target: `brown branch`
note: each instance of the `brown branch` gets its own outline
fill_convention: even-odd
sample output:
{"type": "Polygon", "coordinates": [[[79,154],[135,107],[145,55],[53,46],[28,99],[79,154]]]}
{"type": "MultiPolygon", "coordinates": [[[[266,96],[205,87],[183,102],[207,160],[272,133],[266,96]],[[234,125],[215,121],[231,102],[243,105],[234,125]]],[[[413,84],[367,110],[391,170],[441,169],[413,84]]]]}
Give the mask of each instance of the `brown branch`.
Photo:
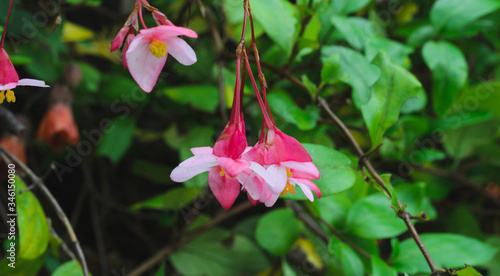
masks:
{"type": "Polygon", "coordinates": [[[142,263],[141,265],[128,274],[128,276],[136,276],[143,275],[147,271],[158,263],[165,259],[178,248],[179,248],[193,240],[201,234],[211,229],[226,220],[248,209],[253,206],[250,202],[246,202],[237,206],[226,212],[224,212],[219,215],[206,224],[198,228],[197,229],[178,241],[175,245],[168,245],[163,248],[150,258],[142,263]]]}
{"type": "MultiPolygon", "coordinates": [[[[328,105],[325,100],[318,96],[317,99],[319,105],[325,110],[332,120],[346,137],[351,144],[354,148],[357,154],[360,159],[360,163],[364,166],[376,182],[390,197],[391,195],[383,180],[373,167],[363,151],[357,142],[343,123],[333,112],[328,105]]],[[[428,264],[431,270],[433,275],[439,272],[430,255],[421,240],[414,226],[411,221],[411,215],[407,212],[402,209],[402,204],[398,200],[399,209],[397,213],[398,217],[402,219],[405,223],[414,240],[422,253],[428,264]]]]}
{"type": "Polygon", "coordinates": [[[26,165],[15,156],[9,152],[1,145],[0,146],[1,157],[6,164],[11,163],[13,160],[21,169],[32,181],[35,186],[40,190],[54,209],[68,232],[69,236],[75,247],[84,275],[87,276],[89,275],[87,266],[83,252],[80,246],[79,242],[73,229],[66,215],[55,198],[53,196],[40,178],[26,165]]]}

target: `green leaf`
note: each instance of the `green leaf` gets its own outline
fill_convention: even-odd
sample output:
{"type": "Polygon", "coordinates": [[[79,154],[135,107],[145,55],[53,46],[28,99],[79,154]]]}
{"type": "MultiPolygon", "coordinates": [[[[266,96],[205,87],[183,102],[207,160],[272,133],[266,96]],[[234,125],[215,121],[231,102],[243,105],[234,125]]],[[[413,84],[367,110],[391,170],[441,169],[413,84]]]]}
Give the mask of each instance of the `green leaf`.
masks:
{"type": "MultiPolygon", "coordinates": [[[[319,170],[320,176],[320,180],[312,180],[318,187],[321,191],[322,196],[327,196],[342,192],[343,191],[352,187],[356,179],[355,171],[351,166],[351,162],[349,158],[343,154],[330,148],[320,145],[310,144],[304,143],[303,145],[313,159],[313,162],[319,170]]],[[[282,198],[298,200],[307,200],[307,198],[300,188],[295,188],[296,194],[287,194],[282,198]]]]}
{"type": "Polygon", "coordinates": [[[165,274],[165,261],[163,261],[160,266],[160,267],[155,275],[156,276],[164,276],[165,274]]]}
{"type": "Polygon", "coordinates": [[[204,275],[209,276],[232,275],[254,275],[269,267],[270,263],[257,246],[249,239],[240,235],[232,235],[230,231],[215,228],[199,236],[194,240],[181,248],[170,256],[171,263],[179,273],[186,276],[195,276],[204,275]]]}
{"type": "Polygon", "coordinates": [[[466,264],[466,267],[462,269],[455,271],[456,275],[459,276],[482,276],[479,272],[472,267],[466,264]]]}
{"type": "Polygon", "coordinates": [[[262,216],[257,225],[257,228],[255,232],[255,237],[258,244],[270,253],[277,256],[286,254],[290,249],[293,244],[298,237],[303,228],[302,223],[296,219],[293,210],[282,208],[280,209],[275,209],[262,216]]]}
{"type": "Polygon", "coordinates": [[[340,67],[340,55],[338,54],[334,54],[327,58],[322,68],[321,73],[321,80],[322,84],[333,84],[348,78],[348,76],[344,73],[340,67]]]}
{"type": "Polygon", "coordinates": [[[84,86],[83,86],[87,91],[92,92],[97,92],[99,88],[100,82],[103,75],[101,72],[92,66],[86,63],[82,62],[77,62],[78,66],[80,69],[82,73],[82,82],[84,86]]]}
{"type": "MultiPolygon", "coordinates": [[[[437,233],[431,234],[421,234],[420,237],[423,243],[426,247],[430,255],[435,263],[450,268],[461,267],[465,263],[472,265],[479,265],[488,262],[495,254],[498,250],[478,240],[464,236],[455,234],[437,233]]],[[[400,243],[400,254],[390,260],[399,272],[404,271],[411,274],[419,273],[429,273],[429,268],[427,263],[420,250],[417,246],[412,238],[409,238],[400,243]]]]}
{"type": "Polygon", "coordinates": [[[304,74],[301,79],[304,85],[308,90],[312,97],[316,97],[314,96],[318,93],[318,89],[316,85],[304,74]]]}
{"type": "Polygon", "coordinates": [[[398,65],[403,66],[411,53],[413,53],[414,49],[406,45],[396,41],[384,38],[378,37],[372,37],[367,39],[365,47],[365,55],[368,60],[372,60],[382,49],[389,53],[390,57],[394,64],[398,65]]]}
{"type": "Polygon", "coordinates": [[[352,248],[339,240],[335,237],[331,237],[329,245],[329,249],[333,254],[335,256],[339,259],[343,269],[344,275],[364,275],[364,267],[363,263],[360,258],[352,248]]]}
{"type": "MultiPolygon", "coordinates": [[[[26,189],[26,186],[21,178],[15,177],[15,202],[17,209],[17,216],[8,216],[8,220],[15,220],[15,224],[17,224],[17,228],[14,235],[6,235],[7,255],[10,256],[9,250],[15,252],[15,260],[14,264],[15,268],[10,267],[11,260],[4,258],[0,263],[0,275],[24,276],[25,275],[37,275],[44,262],[46,249],[47,250],[50,238],[49,227],[47,223],[45,214],[38,200],[31,191],[24,191],[21,195],[20,191],[26,189]],[[11,243],[15,243],[12,249],[11,243]]],[[[7,197],[8,203],[12,202],[7,197]]],[[[5,186],[6,191],[8,186],[5,186]]]]}
{"type": "Polygon", "coordinates": [[[272,40],[289,56],[291,53],[296,35],[299,15],[297,7],[285,0],[253,0],[251,3],[252,14],[255,20],[260,23],[265,31],[272,40]]]}
{"type": "Polygon", "coordinates": [[[498,120],[492,120],[474,125],[443,131],[442,134],[445,139],[443,139],[444,147],[448,155],[453,157],[458,160],[462,159],[474,153],[475,148],[493,140],[498,129],[498,120]]]}
{"type": "Polygon", "coordinates": [[[443,116],[447,110],[451,107],[461,89],[465,83],[467,76],[468,67],[464,56],[460,49],[450,43],[443,41],[436,42],[430,41],[425,43],[422,50],[422,54],[427,66],[431,69],[433,76],[433,86],[432,97],[434,109],[438,115],[443,116]]]}
{"type": "Polygon", "coordinates": [[[177,188],[171,189],[164,193],[143,201],[133,204],[130,208],[131,211],[136,211],[145,208],[164,210],[179,210],[180,207],[189,203],[193,201],[200,193],[200,189],[192,188],[179,187],[177,188]]]}
{"type": "Polygon", "coordinates": [[[372,274],[370,275],[375,276],[397,276],[398,274],[396,270],[392,267],[391,267],[384,261],[377,256],[372,255],[371,262],[372,274]]]}
{"type": "Polygon", "coordinates": [[[361,111],[369,132],[372,143],[372,149],[379,145],[382,141],[385,131],[398,121],[401,107],[408,99],[417,96],[422,87],[419,81],[410,73],[401,67],[396,65],[392,64],[387,53],[382,50],[375,58],[372,63],[381,69],[382,75],[378,81],[372,86],[373,94],[369,102],[361,106],[361,111]]]}
{"type": "Polygon", "coordinates": [[[352,96],[355,106],[358,108],[369,101],[372,94],[370,88],[377,80],[380,76],[380,70],[377,66],[370,64],[364,56],[358,52],[346,47],[338,46],[324,46],[322,49],[322,60],[324,64],[331,55],[340,54],[340,68],[345,74],[342,80],[345,83],[349,84],[352,88],[352,96]]]}
{"type": "Polygon", "coordinates": [[[408,45],[413,47],[417,47],[421,45],[434,37],[436,32],[433,26],[429,24],[427,25],[423,25],[415,29],[409,36],[407,40],[408,45]]]}
{"type": "Polygon", "coordinates": [[[405,232],[406,228],[404,222],[396,217],[394,211],[390,206],[390,203],[384,195],[379,193],[370,195],[355,202],[349,210],[347,216],[345,230],[353,233],[361,237],[372,239],[387,238],[395,236],[405,232]]]}
{"type": "Polygon", "coordinates": [[[273,90],[267,97],[270,107],[274,114],[281,116],[284,120],[297,126],[300,130],[304,131],[313,129],[317,126],[317,121],[319,118],[319,109],[314,105],[310,105],[306,106],[305,110],[301,109],[287,93],[281,90],[273,90]]]}
{"type": "Polygon", "coordinates": [[[331,1],[333,2],[333,6],[335,10],[338,14],[348,14],[359,10],[363,8],[371,2],[371,0],[337,0],[335,1],[331,1]]]}
{"type": "Polygon", "coordinates": [[[187,86],[168,87],[161,91],[171,99],[176,102],[180,104],[186,105],[190,105],[194,107],[203,111],[213,113],[219,103],[218,93],[218,89],[216,86],[208,85],[191,85],[187,86]]]}
{"type": "Polygon", "coordinates": [[[65,263],[58,267],[54,273],[50,276],[84,276],[82,268],[80,264],[77,260],[73,260],[71,261],[65,262],[65,263]]]}
{"type": "Polygon", "coordinates": [[[118,118],[113,121],[108,129],[104,131],[104,134],[101,142],[98,147],[97,151],[97,155],[106,156],[115,164],[119,162],[131,146],[134,132],[135,128],[135,118],[128,117],[123,119],[118,118]]]}
{"type": "Polygon", "coordinates": [[[132,164],[131,173],[135,175],[149,180],[155,183],[160,184],[171,183],[170,177],[170,173],[173,169],[171,167],[157,163],[148,161],[144,159],[135,159],[132,164]]]}
{"type": "Polygon", "coordinates": [[[345,40],[354,48],[359,50],[363,49],[367,40],[375,35],[375,31],[371,22],[363,18],[353,17],[333,16],[331,20],[333,24],[340,32],[345,40]]]}
{"type": "Polygon", "coordinates": [[[491,13],[500,8],[500,2],[496,0],[440,0],[435,2],[430,11],[430,18],[436,30],[457,30],[487,14],[491,13]]]}
{"type": "MultiPolygon", "coordinates": [[[[166,144],[175,149],[179,150],[179,158],[181,162],[193,156],[190,149],[196,147],[212,146],[213,144],[212,138],[215,134],[215,130],[210,127],[206,127],[196,126],[190,129],[190,131],[185,135],[181,135],[179,134],[175,125],[173,125],[165,131],[163,137],[166,144]]],[[[195,187],[199,188],[205,186],[207,183],[207,173],[202,173],[183,183],[187,187],[195,187]]]]}

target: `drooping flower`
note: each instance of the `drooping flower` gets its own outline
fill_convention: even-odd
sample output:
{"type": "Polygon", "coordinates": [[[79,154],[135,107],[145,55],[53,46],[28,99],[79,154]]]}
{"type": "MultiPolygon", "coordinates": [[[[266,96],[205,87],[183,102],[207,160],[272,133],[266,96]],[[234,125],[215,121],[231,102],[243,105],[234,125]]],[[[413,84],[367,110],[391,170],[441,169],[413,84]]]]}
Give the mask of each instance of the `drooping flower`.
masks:
{"type": "Polygon", "coordinates": [[[73,117],[71,106],[72,100],[72,96],[67,87],[59,85],[61,86],[55,86],[52,92],[48,110],[44,116],[38,129],[37,135],[37,139],[46,141],[54,152],[60,153],[66,144],[69,144],[73,146],[77,145],[79,141],[79,134],[78,129],[73,117]]]}
{"type": "Polygon", "coordinates": [[[145,92],[150,92],[155,85],[159,75],[166,61],[168,54],[172,55],[179,62],[184,65],[191,65],[196,62],[196,55],[193,49],[182,39],[177,36],[184,35],[195,39],[198,35],[193,31],[187,28],[163,25],[147,29],[142,29],[138,35],[133,39],[126,53],[126,60],[127,66],[133,78],[145,92]]]}
{"type": "Polygon", "coordinates": [[[44,81],[32,79],[24,78],[26,79],[20,79],[6,51],[2,48],[0,48],[0,103],[2,103],[5,99],[9,102],[15,102],[16,99],[13,91],[11,90],[18,86],[29,86],[44,87],[48,87],[44,81]]]}

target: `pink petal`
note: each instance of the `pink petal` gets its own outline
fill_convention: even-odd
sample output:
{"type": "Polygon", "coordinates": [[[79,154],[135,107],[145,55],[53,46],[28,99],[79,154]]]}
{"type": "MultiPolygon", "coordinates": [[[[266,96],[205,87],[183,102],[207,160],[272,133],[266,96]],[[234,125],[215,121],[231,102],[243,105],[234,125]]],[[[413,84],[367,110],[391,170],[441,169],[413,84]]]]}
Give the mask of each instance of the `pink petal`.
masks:
{"type": "Polygon", "coordinates": [[[240,190],[240,186],[238,180],[234,178],[229,178],[225,173],[222,177],[220,174],[222,169],[218,166],[210,170],[208,176],[208,180],[209,186],[213,193],[224,209],[228,209],[232,206],[238,195],[240,190]]]}
{"type": "Polygon", "coordinates": [[[19,86],[27,86],[44,87],[49,87],[49,85],[46,85],[44,81],[40,80],[24,78],[25,79],[18,80],[20,81],[16,84],[19,86]]]}
{"type": "Polygon", "coordinates": [[[172,26],[163,25],[155,27],[146,29],[142,29],[140,32],[141,35],[148,35],[146,36],[154,35],[157,39],[162,40],[162,41],[171,37],[175,37],[180,35],[184,35],[188,37],[195,38],[197,38],[197,33],[190,29],[181,27],[173,26],[172,26]]]}
{"type": "Polygon", "coordinates": [[[250,175],[247,175],[243,173],[239,175],[238,176],[238,180],[242,183],[242,187],[246,190],[248,194],[252,199],[259,200],[260,197],[262,192],[263,187],[263,183],[261,179],[254,173],[250,175]]]}
{"type": "Polygon", "coordinates": [[[267,165],[288,161],[307,162],[313,161],[309,154],[301,144],[294,138],[285,134],[277,129],[272,129],[267,132],[266,146],[269,148],[264,157],[266,166],[267,165]]]}
{"type": "Polygon", "coordinates": [[[216,159],[208,155],[198,155],[192,157],[188,159],[183,162],[172,171],[170,177],[173,181],[178,182],[182,182],[186,181],[199,174],[209,170],[217,165],[216,159]]]}
{"type": "Polygon", "coordinates": [[[287,175],[286,168],[283,166],[275,164],[268,166],[267,171],[275,181],[271,183],[270,183],[266,181],[267,186],[272,193],[274,194],[278,194],[279,195],[284,189],[286,185],[287,181],[287,175]]]}
{"type": "Polygon", "coordinates": [[[19,80],[18,74],[17,73],[6,51],[2,48],[1,50],[0,48],[0,86],[2,86],[1,90],[11,89],[15,87],[15,85],[12,87],[13,82],[16,85],[19,80]]]}
{"type": "Polygon", "coordinates": [[[122,57],[122,62],[124,69],[128,69],[126,56],[126,52],[127,52],[131,43],[135,37],[135,35],[133,34],[129,34],[126,39],[123,49],[121,57],[122,57]]]}
{"type": "Polygon", "coordinates": [[[255,162],[250,162],[250,166],[249,169],[256,173],[258,176],[262,177],[263,180],[268,183],[271,183],[271,185],[275,185],[274,183],[275,179],[264,167],[259,164],[255,162]]]}
{"type": "Polygon", "coordinates": [[[251,197],[248,193],[247,196],[249,200],[249,201],[253,206],[257,206],[256,205],[258,202],[259,201],[252,198],[251,197]]]}
{"type": "Polygon", "coordinates": [[[195,147],[197,148],[192,148],[190,149],[191,151],[194,155],[205,154],[211,154],[213,153],[213,149],[210,147],[195,147]]]}
{"type": "Polygon", "coordinates": [[[154,10],[152,13],[152,15],[156,24],[158,25],[162,25],[175,26],[172,22],[167,19],[165,15],[157,10],[154,10]]]}
{"type": "Polygon", "coordinates": [[[306,196],[311,202],[315,200],[311,191],[311,190],[315,192],[317,194],[318,198],[321,198],[321,192],[319,188],[311,181],[307,179],[293,178],[289,178],[288,181],[292,184],[297,184],[302,190],[306,196]]]}
{"type": "Polygon", "coordinates": [[[137,83],[144,91],[149,93],[152,90],[156,83],[159,75],[166,61],[168,54],[160,58],[154,56],[150,51],[149,46],[152,40],[146,38],[146,37],[138,35],[131,43],[126,53],[127,66],[132,76],[137,83]]]}
{"type": "Polygon", "coordinates": [[[244,152],[247,147],[247,141],[245,135],[240,131],[240,126],[236,124],[228,123],[219,138],[216,142],[214,146],[214,155],[221,157],[228,157],[233,159],[237,159],[241,158],[241,154],[244,152]]]}
{"type": "Polygon", "coordinates": [[[192,48],[183,39],[176,37],[170,37],[170,38],[163,40],[167,45],[167,52],[172,56],[180,63],[184,65],[190,65],[194,64],[197,60],[196,54],[192,48]]]}
{"type": "Polygon", "coordinates": [[[303,162],[288,161],[284,162],[281,162],[280,164],[290,169],[292,174],[294,178],[320,179],[319,178],[320,176],[317,167],[311,162],[303,162]]]}
{"type": "Polygon", "coordinates": [[[112,52],[116,50],[121,47],[122,44],[125,39],[126,36],[129,31],[130,27],[129,26],[125,26],[121,28],[114,39],[111,44],[110,52],[112,52]]]}
{"type": "Polygon", "coordinates": [[[11,89],[15,88],[16,86],[17,88],[17,82],[10,82],[12,83],[8,83],[4,85],[0,85],[0,91],[11,89]]]}
{"type": "Polygon", "coordinates": [[[265,206],[268,207],[272,207],[276,202],[279,196],[279,194],[273,194],[269,199],[264,202],[265,206]]]}
{"type": "Polygon", "coordinates": [[[244,160],[238,159],[233,159],[225,157],[219,157],[218,159],[217,157],[217,162],[225,171],[229,176],[230,177],[235,177],[239,174],[245,170],[250,166],[250,162],[244,160]]]}

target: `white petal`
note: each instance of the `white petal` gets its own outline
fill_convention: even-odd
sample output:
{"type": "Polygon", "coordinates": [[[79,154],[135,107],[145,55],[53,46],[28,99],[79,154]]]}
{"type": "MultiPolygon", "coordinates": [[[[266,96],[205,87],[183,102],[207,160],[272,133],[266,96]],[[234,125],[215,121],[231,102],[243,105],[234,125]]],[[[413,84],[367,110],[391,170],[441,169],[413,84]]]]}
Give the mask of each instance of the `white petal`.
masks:
{"type": "Polygon", "coordinates": [[[171,37],[164,41],[167,45],[167,52],[172,56],[180,63],[184,65],[190,65],[194,64],[197,60],[196,54],[189,44],[182,39],[177,37],[171,37]]]}
{"type": "Polygon", "coordinates": [[[212,147],[197,147],[195,148],[191,148],[191,152],[195,155],[204,154],[212,154],[213,152],[213,151],[212,147]]]}
{"type": "Polygon", "coordinates": [[[44,87],[48,87],[50,86],[46,85],[44,81],[40,80],[25,78],[24,79],[20,79],[17,84],[17,85],[22,86],[27,86],[44,87]]]}
{"type": "Polygon", "coordinates": [[[268,185],[269,190],[274,194],[280,194],[284,189],[286,185],[287,181],[287,172],[285,167],[277,164],[273,164],[273,165],[268,166],[267,171],[271,176],[274,181],[270,183],[266,181],[268,185]]]}

